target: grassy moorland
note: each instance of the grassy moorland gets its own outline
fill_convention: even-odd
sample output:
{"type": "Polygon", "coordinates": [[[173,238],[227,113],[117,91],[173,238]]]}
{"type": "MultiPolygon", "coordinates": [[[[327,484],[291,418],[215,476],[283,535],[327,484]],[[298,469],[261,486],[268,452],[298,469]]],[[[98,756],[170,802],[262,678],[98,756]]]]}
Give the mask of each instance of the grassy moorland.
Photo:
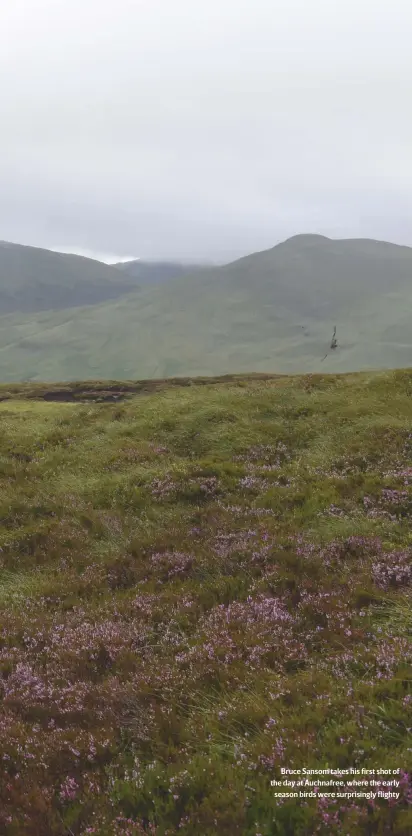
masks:
{"type": "Polygon", "coordinates": [[[412,614],[412,370],[389,373],[264,379],[245,378],[182,386],[165,384],[127,391],[121,403],[104,403],[111,386],[100,384],[98,404],[80,400],[96,397],[96,387],[4,387],[0,392],[0,602],[0,831],[7,836],[97,836],[243,834],[250,836],[305,836],[309,834],[410,834],[412,830],[412,614]],[[270,783],[281,767],[400,768],[401,795],[398,801],[276,799],[270,783]]]}

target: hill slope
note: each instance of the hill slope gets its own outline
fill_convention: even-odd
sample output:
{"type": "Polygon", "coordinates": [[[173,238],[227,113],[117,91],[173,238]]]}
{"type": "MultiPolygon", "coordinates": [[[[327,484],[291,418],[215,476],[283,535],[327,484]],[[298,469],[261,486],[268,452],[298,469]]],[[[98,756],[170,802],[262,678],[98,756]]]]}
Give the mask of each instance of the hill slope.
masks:
{"type": "Polygon", "coordinates": [[[334,241],[318,236],[298,236],[270,250],[252,255],[220,268],[206,268],[156,287],[146,288],[109,303],[80,309],[41,313],[29,318],[19,314],[0,319],[0,379],[67,380],[102,377],[131,378],[219,374],[254,371],[284,373],[349,370],[406,366],[410,364],[412,355],[412,249],[370,240],[334,241]],[[337,325],[338,349],[327,355],[334,325],[337,325]]]}
{"type": "Polygon", "coordinates": [[[121,274],[115,268],[85,257],[52,252],[48,250],[4,242],[0,242],[0,314],[15,312],[35,312],[47,310],[60,310],[65,308],[95,304],[111,299],[116,299],[121,295],[136,289],[137,283],[131,275],[121,274]]]}
{"type": "MultiPolygon", "coordinates": [[[[53,403],[32,399],[35,387],[0,387],[0,395],[15,398],[0,403],[0,832],[6,836],[60,836],[93,833],[99,836],[230,835],[236,836],[378,834],[411,834],[412,605],[412,372],[397,373],[205,382],[193,380],[193,386],[164,385],[160,391],[135,396],[121,404],[53,403]],[[350,798],[286,796],[292,786],[270,786],[284,768],[360,770],[348,779],[374,780],[373,792],[386,792],[374,770],[394,770],[397,798],[364,798],[365,786],[342,788],[359,794],[350,798]]],[[[112,388],[103,382],[65,388],[88,399],[112,388]]],[[[316,774],[305,788],[310,794],[320,781],[316,774]]]]}

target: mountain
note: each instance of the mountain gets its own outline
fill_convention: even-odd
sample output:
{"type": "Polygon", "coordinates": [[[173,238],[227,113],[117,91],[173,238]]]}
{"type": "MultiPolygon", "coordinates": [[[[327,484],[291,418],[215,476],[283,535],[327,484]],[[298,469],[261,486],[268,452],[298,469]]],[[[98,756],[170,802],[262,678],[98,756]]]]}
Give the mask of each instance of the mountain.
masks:
{"type": "Polygon", "coordinates": [[[412,268],[412,248],[371,240],[333,240],[320,236],[297,236],[268,250],[239,259],[223,267],[206,267],[155,286],[145,287],[101,304],[36,313],[30,317],[20,313],[0,318],[0,379],[4,381],[21,380],[69,380],[93,378],[157,378],[192,375],[214,375],[244,372],[296,373],[405,367],[412,364],[412,268]],[[335,325],[338,345],[334,351],[329,349],[335,325]]]}
{"type": "Polygon", "coordinates": [[[97,304],[109,300],[136,289],[136,279],[127,273],[122,274],[115,268],[89,258],[73,255],[52,252],[48,250],[0,241],[0,314],[14,313],[29,313],[47,310],[61,310],[71,307],[97,304]]]}
{"type": "Polygon", "coordinates": [[[118,269],[137,280],[140,286],[149,285],[161,284],[175,278],[178,278],[196,271],[203,268],[204,264],[193,264],[173,262],[149,262],[138,259],[126,262],[121,262],[113,265],[118,269]]]}

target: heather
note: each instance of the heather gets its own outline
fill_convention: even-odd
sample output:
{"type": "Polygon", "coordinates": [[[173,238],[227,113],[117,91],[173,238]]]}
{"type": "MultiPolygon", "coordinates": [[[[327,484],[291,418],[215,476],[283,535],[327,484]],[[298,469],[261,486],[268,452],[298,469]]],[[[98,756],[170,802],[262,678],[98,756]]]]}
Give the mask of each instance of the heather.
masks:
{"type": "Polygon", "coordinates": [[[412,829],[412,604],[412,372],[398,373],[239,379],[168,386],[127,397],[119,403],[47,401],[17,386],[0,405],[0,831],[7,836],[178,834],[185,836],[227,833],[252,836],[321,834],[409,834],[412,829]],[[400,800],[275,799],[270,783],[283,767],[400,769],[400,800]]]}

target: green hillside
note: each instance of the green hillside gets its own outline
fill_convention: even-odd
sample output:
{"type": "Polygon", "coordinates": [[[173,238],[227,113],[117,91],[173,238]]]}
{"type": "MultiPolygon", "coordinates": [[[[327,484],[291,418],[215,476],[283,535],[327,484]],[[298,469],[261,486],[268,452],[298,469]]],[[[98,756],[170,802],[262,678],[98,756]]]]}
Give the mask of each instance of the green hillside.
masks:
{"type": "Polygon", "coordinates": [[[53,381],[108,377],[116,379],[159,378],[182,375],[215,375],[242,372],[267,372],[290,373],[330,371],[336,372],[410,366],[412,355],[412,250],[408,248],[369,240],[336,241],[318,236],[298,236],[270,250],[247,257],[221,268],[206,268],[154,287],[146,287],[103,304],[27,315],[19,313],[0,318],[0,379],[53,381]],[[334,325],[337,329],[338,348],[328,353],[334,325]]]}
{"type": "Polygon", "coordinates": [[[78,256],[52,252],[48,250],[0,241],[0,314],[6,314],[15,312],[30,313],[47,310],[59,310],[69,307],[97,304],[106,300],[117,298],[121,295],[136,289],[137,283],[134,277],[93,259],[78,256]]]}
{"type": "Polygon", "coordinates": [[[341,376],[237,377],[231,380],[204,380],[7,385],[0,388],[0,832],[6,836],[175,836],[278,836],[409,835],[412,831],[412,607],[412,372],[406,370],[341,376]],[[362,785],[350,788],[351,798],[321,797],[319,776],[315,775],[306,798],[282,797],[270,781],[281,779],[281,768],[355,770],[362,780],[375,780],[373,797],[362,797],[362,785]],[[390,770],[392,797],[377,796],[388,791],[381,769],[390,770]]]}

